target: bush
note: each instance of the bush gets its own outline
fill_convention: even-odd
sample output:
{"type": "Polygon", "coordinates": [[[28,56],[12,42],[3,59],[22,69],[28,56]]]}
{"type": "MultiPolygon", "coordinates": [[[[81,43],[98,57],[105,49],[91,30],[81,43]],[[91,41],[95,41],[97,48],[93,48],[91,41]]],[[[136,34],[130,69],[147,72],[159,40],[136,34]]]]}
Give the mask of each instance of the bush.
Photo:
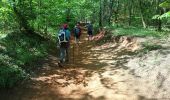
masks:
{"type": "Polygon", "coordinates": [[[0,51],[2,51],[0,55],[0,88],[10,88],[14,86],[18,83],[20,82],[28,76],[28,73],[24,72],[26,71],[30,72],[31,66],[25,66],[25,65],[33,62],[39,59],[40,58],[45,57],[47,54],[48,43],[43,41],[37,37],[31,37],[24,35],[26,34],[18,33],[10,33],[12,34],[8,34],[6,38],[0,39],[0,51]]]}
{"type": "Polygon", "coordinates": [[[15,86],[16,83],[24,79],[25,77],[26,79],[26,73],[20,68],[16,65],[14,65],[10,67],[8,66],[1,66],[0,69],[0,87],[3,88],[10,88],[14,86],[15,86]]]}
{"type": "Polygon", "coordinates": [[[141,55],[146,54],[151,51],[163,49],[164,48],[160,45],[155,44],[146,42],[145,41],[142,45],[143,49],[140,50],[135,53],[138,53],[138,56],[143,56],[141,55]]]}
{"type": "Polygon", "coordinates": [[[146,42],[142,44],[144,48],[142,49],[145,51],[149,51],[161,49],[164,48],[160,45],[158,45],[150,43],[149,43],[146,42]]]}
{"type": "Polygon", "coordinates": [[[168,32],[164,31],[160,32],[153,30],[155,29],[150,28],[146,29],[138,27],[113,27],[115,26],[111,27],[111,29],[114,31],[112,33],[115,35],[127,35],[131,36],[144,37],[150,36],[153,37],[157,37],[158,38],[163,37],[168,35],[168,32]]]}

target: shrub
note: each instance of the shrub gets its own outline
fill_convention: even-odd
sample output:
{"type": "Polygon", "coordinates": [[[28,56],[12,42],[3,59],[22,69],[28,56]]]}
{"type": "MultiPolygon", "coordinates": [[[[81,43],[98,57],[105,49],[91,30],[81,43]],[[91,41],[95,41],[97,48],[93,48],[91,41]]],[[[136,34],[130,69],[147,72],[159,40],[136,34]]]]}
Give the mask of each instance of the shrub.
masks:
{"type": "Polygon", "coordinates": [[[10,88],[14,86],[18,83],[22,81],[23,79],[27,78],[31,68],[31,66],[26,66],[40,58],[45,57],[47,54],[48,43],[46,42],[44,42],[37,37],[31,37],[24,35],[26,34],[18,33],[10,33],[12,34],[8,34],[5,38],[1,39],[0,40],[0,51],[2,51],[0,54],[0,88],[10,88]]]}
{"type": "Polygon", "coordinates": [[[24,79],[25,77],[26,79],[26,73],[20,68],[16,65],[14,65],[10,67],[8,66],[1,66],[0,69],[0,87],[3,88],[10,88],[14,86],[15,86],[16,83],[24,79]]]}

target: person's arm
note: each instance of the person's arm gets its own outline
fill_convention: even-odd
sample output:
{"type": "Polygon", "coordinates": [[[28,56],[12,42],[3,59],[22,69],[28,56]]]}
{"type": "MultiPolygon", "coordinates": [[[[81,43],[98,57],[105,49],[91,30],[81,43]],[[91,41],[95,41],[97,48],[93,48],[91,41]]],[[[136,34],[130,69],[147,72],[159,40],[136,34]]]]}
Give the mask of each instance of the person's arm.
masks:
{"type": "Polygon", "coordinates": [[[93,26],[92,24],[92,33],[94,31],[93,26]]]}
{"type": "Polygon", "coordinates": [[[79,26],[80,34],[81,36],[82,30],[79,26]]]}
{"type": "Polygon", "coordinates": [[[69,39],[70,41],[71,37],[71,33],[68,29],[67,32],[67,36],[69,39]]]}

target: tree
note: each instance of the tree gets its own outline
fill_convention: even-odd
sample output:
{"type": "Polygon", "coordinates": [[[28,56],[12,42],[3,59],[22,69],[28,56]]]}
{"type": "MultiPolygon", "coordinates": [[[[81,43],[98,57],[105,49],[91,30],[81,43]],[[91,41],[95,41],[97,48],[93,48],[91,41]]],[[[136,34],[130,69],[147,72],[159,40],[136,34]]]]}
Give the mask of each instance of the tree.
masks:
{"type": "Polygon", "coordinates": [[[159,5],[159,6],[164,8],[164,11],[167,13],[162,14],[160,17],[160,19],[165,18],[169,20],[170,20],[170,8],[169,4],[170,6],[170,1],[167,0],[165,1],[159,5]]]}

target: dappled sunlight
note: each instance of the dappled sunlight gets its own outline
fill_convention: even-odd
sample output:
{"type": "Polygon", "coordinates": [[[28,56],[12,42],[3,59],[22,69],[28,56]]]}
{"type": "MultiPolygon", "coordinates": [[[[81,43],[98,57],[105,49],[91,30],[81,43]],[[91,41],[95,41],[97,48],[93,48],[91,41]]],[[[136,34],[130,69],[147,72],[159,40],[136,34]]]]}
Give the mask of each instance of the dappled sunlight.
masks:
{"type": "MultiPolygon", "coordinates": [[[[149,87],[149,89],[140,89],[144,95],[149,95],[145,93],[144,92],[144,91],[148,91],[147,93],[151,94],[158,98],[158,97],[163,98],[161,97],[170,98],[170,96],[166,94],[170,94],[169,87],[170,78],[168,77],[170,72],[169,69],[169,64],[170,56],[167,50],[162,50],[161,52],[158,50],[155,51],[153,51],[148,54],[141,56],[143,57],[138,57],[134,58],[129,61],[127,66],[130,68],[131,72],[134,76],[139,77],[142,79],[140,80],[145,80],[147,83],[147,87],[149,87]]],[[[145,82],[144,84],[146,84],[145,82]]]]}
{"type": "MultiPolygon", "coordinates": [[[[25,86],[20,90],[24,92],[19,95],[24,95],[25,88],[30,88],[26,90],[28,90],[28,95],[24,98],[29,98],[29,97],[41,99],[42,98],[47,98],[47,97],[52,95],[52,97],[62,98],[62,100],[67,99],[72,100],[78,99],[92,100],[90,99],[97,100],[106,100],[116,98],[114,99],[131,98],[128,93],[127,95],[124,91],[129,87],[127,85],[123,85],[122,82],[125,82],[127,78],[120,77],[120,75],[117,75],[121,65],[119,65],[122,60],[122,65],[127,58],[122,56],[125,55],[120,53],[125,52],[124,49],[120,48],[121,49],[117,50],[118,47],[120,47],[118,43],[114,43],[110,42],[102,45],[100,46],[94,46],[95,42],[96,41],[88,42],[86,40],[82,39],[82,43],[78,45],[72,44],[74,46],[71,46],[70,51],[70,61],[67,65],[66,63],[63,69],[58,67],[58,62],[57,55],[49,55],[45,60],[41,62],[38,66],[42,66],[36,71],[35,70],[35,74],[31,79],[30,83],[32,83],[33,84],[28,84],[25,86]],[[33,97],[31,91],[35,90],[37,96],[33,97]],[[40,95],[42,97],[36,97],[40,95]]],[[[86,37],[85,33],[82,37],[86,37]]]]}
{"type": "MultiPolygon", "coordinates": [[[[14,89],[12,93],[19,96],[15,97],[11,97],[15,100],[21,99],[28,100],[45,100],[155,100],[151,97],[156,96],[160,97],[169,91],[161,88],[165,86],[168,87],[169,78],[165,79],[165,75],[169,75],[169,72],[165,71],[159,72],[160,68],[151,65],[155,62],[151,62],[156,58],[149,59],[149,56],[138,58],[132,59],[136,53],[136,51],[143,49],[140,44],[144,40],[132,37],[124,36],[111,37],[111,40],[106,42],[97,42],[105,39],[104,33],[94,36],[93,41],[87,41],[87,35],[83,32],[81,41],[79,44],[75,44],[73,37],[69,52],[70,54],[69,63],[63,65],[64,67],[62,68],[58,66],[58,61],[57,54],[52,54],[40,62],[37,62],[37,70],[34,71],[32,76],[28,83],[24,83],[22,87],[14,89]],[[156,69],[156,74],[153,72],[149,73],[152,69],[156,69]],[[149,79],[158,80],[160,81],[152,81],[149,79]],[[160,88],[161,93],[156,88],[160,88]],[[148,66],[145,66],[147,62],[148,66]],[[18,90],[19,92],[14,93],[18,90]],[[144,62],[146,63],[139,63],[144,62]]],[[[157,62],[158,66],[161,62],[157,62]]]]}
{"type": "Polygon", "coordinates": [[[0,45],[0,49],[1,51],[5,51],[6,49],[6,47],[1,44],[0,45]]]}
{"type": "Polygon", "coordinates": [[[170,100],[170,33],[170,0],[0,0],[0,100],[170,100]]]}
{"type": "Polygon", "coordinates": [[[87,70],[79,69],[80,70],[76,69],[68,68],[69,69],[57,70],[59,71],[55,70],[55,72],[52,72],[48,74],[44,74],[40,76],[36,77],[33,77],[32,80],[35,81],[39,81],[41,82],[51,84],[52,82],[54,86],[55,85],[59,86],[64,87],[71,84],[76,84],[74,85],[83,84],[85,87],[87,84],[86,76],[87,77],[88,77],[90,72],[87,72],[87,70]],[[53,74],[54,73],[56,74],[53,74]]]}

